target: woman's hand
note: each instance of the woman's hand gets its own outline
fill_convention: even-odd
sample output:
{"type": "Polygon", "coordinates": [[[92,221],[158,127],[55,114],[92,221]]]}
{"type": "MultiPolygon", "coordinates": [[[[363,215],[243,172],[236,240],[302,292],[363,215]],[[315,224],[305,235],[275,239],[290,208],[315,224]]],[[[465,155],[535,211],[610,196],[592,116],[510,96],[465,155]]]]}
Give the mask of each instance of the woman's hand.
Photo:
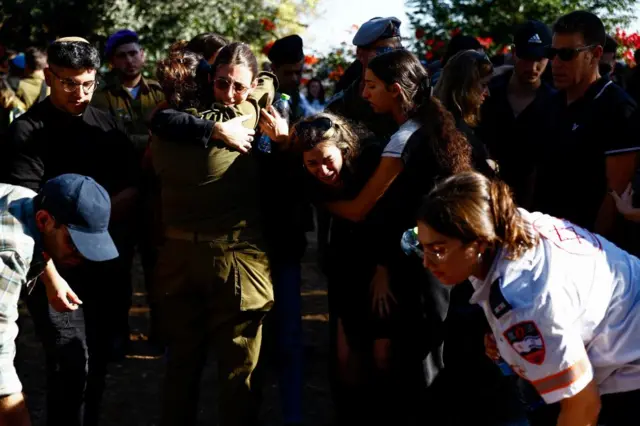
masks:
{"type": "Polygon", "coordinates": [[[395,298],[390,289],[389,282],[388,268],[378,265],[375,274],[371,283],[372,307],[372,311],[378,314],[381,318],[385,318],[390,314],[392,302],[397,303],[395,298]]]}
{"type": "Polygon", "coordinates": [[[611,196],[614,198],[618,212],[624,216],[627,220],[636,221],[636,222],[640,221],[640,208],[634,208],[632,203],[633,201],[633,196],[634,192],[632,188],[632,184],[630,182],[627,187],[620,197],[615,191],[611,191],[611,196]]]}
{"type": "Polygon", "coordinates": [[[242,123],[253,117],[250,115],[246,115],[221,123],[216,123],[211,138],[223,141],[228,146],[244,154],[248,153],[251,149],[253,140],[255,135],[255,130],[244,127],[242,123]]]}
{"type": "Polygon", "coordinates": [[[267,135],[270,139],[278,144],[286,144],[289,140],[289,125],[286,119],[283,118],[273,106],[270,106],[266,109],[262,109],[259,124],[262,133],[267,135]]]}

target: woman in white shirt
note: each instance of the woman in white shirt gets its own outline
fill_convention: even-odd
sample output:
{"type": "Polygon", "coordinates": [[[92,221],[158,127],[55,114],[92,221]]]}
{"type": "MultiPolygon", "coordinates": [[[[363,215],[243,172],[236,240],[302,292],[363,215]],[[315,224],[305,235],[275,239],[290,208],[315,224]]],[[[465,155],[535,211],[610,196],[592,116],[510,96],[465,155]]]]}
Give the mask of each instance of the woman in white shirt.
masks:
{"type": "Polygon", "coordinates": [[[640,397],[640,261],[603,238],[566,221],[539,213],[530,213],[515,206],[508,186],[498,181],[492,181],[475,172],[465,172],[446,179],[437,185],[426,198],[418,217],[419,239],[424,251],[424,265],[445,284],[452,286],[469,278],[475,290],[471,303],[478,303],[483,309],[493,332],[500,355],[516,373],[530,382],[547,403],[560,402],[559,426],[583,426],[601,424],[608,426],[626,426],[638,423],[636,412],[640,397]]]}

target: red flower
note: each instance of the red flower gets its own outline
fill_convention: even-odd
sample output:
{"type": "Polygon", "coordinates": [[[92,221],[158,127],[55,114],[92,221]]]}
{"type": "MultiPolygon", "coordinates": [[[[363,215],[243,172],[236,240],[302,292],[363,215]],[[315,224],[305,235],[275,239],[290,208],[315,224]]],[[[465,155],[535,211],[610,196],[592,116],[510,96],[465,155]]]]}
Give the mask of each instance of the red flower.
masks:
{"type": "Polygon", "coordinates": [[[318,63],[319,61],[319,59],[312,55],[306,55],[304,60],[305,64],[312,66],[318,63]]]}
{"type": "Polygon", "coordinates": [[[261,20],[260,18],[260,23],[261,23],[265,31],[266,31],[270,32],[275,30],[276,29],[276,25],[270,20],[266,18],[262,18],[261,20]]]}
{"type": "Polygon", "coordinates": [[[454,37],[462,32],[460,28],[456,28],[452,30],[451,29],[450,36],[453,37],[454,37]]]}
{"type": "Polygon", "coordinates": [[[424,44],[427,46],[431,46],[433,45],[435,40],[433,39],[428,39],[424,41],[424,44]]]}
{"type": "Polygon", "coordinates": [[[328,77],[330,80],[339,81],[343,74],[344,74],[344,70],[342,66],[338,65],[335,70],[330,73],[328,77]]]}
{"type": "Polygon", "coordinates": [[[500,53],[504,55],[508,54],[511,50],[511,47],[509,45],[505,45],[500,51],[500,53]]]}
{"type": "Polygon", "coordinates": [[[446,43],[444,41],[440,40],[439,40],[435,42],[434,47],[435,50],[438,50],[444,47],[446,43]]]}
{"type": "Polygon", "coordinates": [[[432,51],[428,51],[426,54],[426,58],[428,61],[432,60],[434,56],[432,51]]]}
{"type": "Polygon", "coordinates": [[[476,37],[476,38],[480,44],[482,46],[486,49],[489,49],[490,47],[493,43],[493,39],[490,37],[483,38],[481,37],[476,37]]]}
{"type": "Polygon", "coordinates": [[[425,35],[425,33],[424,29],[420,28],[417,28],[415,32],[415,35],[418,40],[422,39],[425,35]]]}
{"type": "Polygon", "coordinates": [[[268,55],[269,52],[273,46],[275,42],[274,39],[266,44],[265,45],[262,50],[262,53],[266,55],[268,55]]]}

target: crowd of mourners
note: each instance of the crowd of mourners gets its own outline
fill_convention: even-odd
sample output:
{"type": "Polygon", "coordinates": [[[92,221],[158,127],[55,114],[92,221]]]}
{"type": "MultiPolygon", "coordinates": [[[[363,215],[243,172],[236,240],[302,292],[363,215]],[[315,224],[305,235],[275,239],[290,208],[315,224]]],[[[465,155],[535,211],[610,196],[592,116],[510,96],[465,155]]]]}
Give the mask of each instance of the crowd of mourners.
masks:
{"type": "Polygon", "coordinates": [[[129,351],[129,312],[132,301],[131,275],[134,256],[142,263],[150,313],[149,343],[165,357],[164,390],[158,404],[162,426],[196,425],[202,373],[212,351],[217,359],[220,426],[258,426],[266,365],[276,369],[284,426],[309,423],[303,415],[304,360],[301,311],[301,264],[310,231],[317,233],[318,262],[328,281],[330,344],[328,364],[336,425],[631,426],[640,423],[640,267],[637,225],[640,215],[633,192],[639,147],[640,68],[625,70],[618,63],[616,43],[595,14],[577,10],[548,25],[531,19],[514,27],[512,53],[490,59],[473,36],[455,35],[442,59],[426,65],[403,46],[398,18],[374,18],[362,25],[353,39],[357,58],[328,100],[321,79],[300,87],[305,58],[302,38],[293,34],[276,41],[262,67],[248,44],[209,33],[174,43],[155,67],[155,79],[144,78],[145,53],[137,33],[124,29],[109,36],[103,53],[110,71],[101,74],[101,53],[83,37],[60,37],[46,48],[4,54],[0,95],[0,425],[23,426],[32,424],[15,363],[20,301],[27,307],[46,358],[46,425],[99,425],[108,364],[121,361],[129,351]],[[273,346],[272,363],[260,362],[273,346]]]}

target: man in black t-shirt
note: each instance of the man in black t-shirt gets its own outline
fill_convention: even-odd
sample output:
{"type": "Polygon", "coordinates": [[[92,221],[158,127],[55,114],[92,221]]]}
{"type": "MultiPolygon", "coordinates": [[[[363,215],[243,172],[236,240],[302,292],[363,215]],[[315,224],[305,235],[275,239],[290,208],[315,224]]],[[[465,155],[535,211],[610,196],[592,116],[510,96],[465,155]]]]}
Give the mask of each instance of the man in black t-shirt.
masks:
{"type": "Polygon", "coordinates": [[[69,312],[56,312],[49,308],[44,286],[38,284],[27,298],[27,304],[44,347],[47,361],[47,424],[51,426],[97,425],[99,415],[98,409],[103,390],[107,363],[111,357],[116,330],[120,328],[118,310],[130,294],[127,282],[130,277],[130,265],[122,261],[129,258],[126,254],[126,226],[136,199],[137,163],[134,148],[121,125],[112,116],[89,105],[96,86],[96,71],[100,65],[98,53],[85,39],[67,38],[53,43],[48,50],[49,68],[45,70],[46,83],[51,87],[51,95],[14,121],[8,130],[7,142],[2,148],[2,164],[0,168],[0,181],[26,187],[36,191],[49,179],[64,173],[75,173],[91,177],[104,187],[111,197],[112,209],[110,231],[120,254],[118,259],[102,263],[86,262],[73,270],[60,272],[83,302],[81,309],[69,312]]]}
{"type": "Polygon", "coordinates": [[[547,114],[543,106],[555,91],[541,80],[548,63],[545,47],[551,44],[551,30],[544,24],[537,21],[528,21],[520,26],[515,32],[513,56],[515,63],[513,70],[497,76],[491,81],[489,90],[492,95],[483,103],[480,124],[476,130],[478,137],[486,144],[492,158],[497,161],[501,177],[513,190],[518,204],[526,208],[531,206],[532,200],[534,163],[532,154],[545,137],[540,124],[548,119],[547,114]]]}
{"type": "Polygon", "coordinates": [[[552,48],[548,52],[552,62],[554,84],[559,91],[544,107],[549,114],[548,138],[537,149],[538,163],[534,197],[534,209],[563,218],[606,237],[611,235],[616,215],[615,203],[607,191],[614,190],[621,194],[634,174],[637,154],[640,149],[632,124],[636,115],[636,104],[624,91],[608,79],[600,77],[598,69],[606,34],[601,20],[594,14],[582,11],[576,11],[562,17],[555,23],[552,48]]]}

